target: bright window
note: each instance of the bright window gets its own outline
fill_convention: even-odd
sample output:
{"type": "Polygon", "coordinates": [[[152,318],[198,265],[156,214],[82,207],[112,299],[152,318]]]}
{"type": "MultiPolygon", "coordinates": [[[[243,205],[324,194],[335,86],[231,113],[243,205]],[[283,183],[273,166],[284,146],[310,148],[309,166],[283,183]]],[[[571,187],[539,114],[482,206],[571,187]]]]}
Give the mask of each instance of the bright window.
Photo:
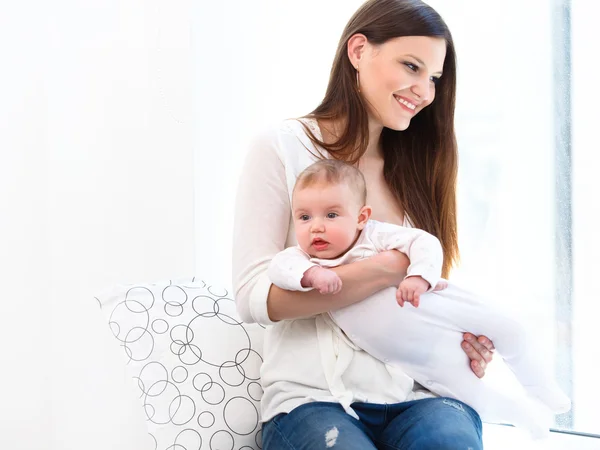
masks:
{"type": "Polygon", "coordinates": [[[446,19],[454,35],[458,54],[459,79],[457,125],[460,155],[459,196],[459,222],[463,262],[455,277],[468,285],[491,292],[502,301],[510,304],[527,317],[552,361],[560,384],[573,401],[573,410],[556,418],[556,429],[600,435],[598,419],[600,397],[594,384],[600,377],[600,353],[595,344],[600,337],[597,324],[600,308],[594,280],[600,270],[600,241],[594,227],[600,211],[595,177],[600,169],[600,146],[593,131],[592,117],[600,118],[597,110],[598,94],[594,92],[591,76],[598,73],[598,64],[592,45],[593,18],[600,14],[600,4],[583,0],[514,2],[446,1],[429,1],[446,19]]]}

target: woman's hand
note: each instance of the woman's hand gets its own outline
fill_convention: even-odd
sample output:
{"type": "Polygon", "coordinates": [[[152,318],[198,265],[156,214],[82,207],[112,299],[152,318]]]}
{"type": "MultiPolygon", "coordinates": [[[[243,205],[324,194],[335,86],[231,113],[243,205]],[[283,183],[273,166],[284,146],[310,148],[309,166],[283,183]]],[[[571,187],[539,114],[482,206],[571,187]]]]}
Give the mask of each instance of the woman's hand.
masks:
{"type": "Polygon", "coordinates": [[[491,340],[484,336],[475,337],[472,333],[464,333],[463,336],[462,348],[470,359],[470,365],[473,372],[480,378],[484,376],[487,365],[492,361],[493,355],[495,348],[491,340]]]}

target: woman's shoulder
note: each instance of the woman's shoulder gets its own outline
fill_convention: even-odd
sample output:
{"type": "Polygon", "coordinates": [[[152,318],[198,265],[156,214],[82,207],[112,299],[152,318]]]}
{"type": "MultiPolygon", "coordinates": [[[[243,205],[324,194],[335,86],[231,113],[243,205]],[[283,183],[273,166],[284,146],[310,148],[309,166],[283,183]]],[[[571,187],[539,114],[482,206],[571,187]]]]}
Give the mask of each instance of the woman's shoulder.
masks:
{"type": "Polygon", "coordinates": [[[307,129],[311,131],[319,140],[320,136],[316,120],[308,118],[299,118],[297,119],[287,119],[270,125],[263,128],[255,137],[252,144],[254,150],[262,153],[269,152],[278,156],[284,164],[292,162],[296,163],[306,160],[315,160],[317,155],[325,156],[324,151],[316,146],[310,139],[307,129]]]}
{"type": "Polygon", "coordinates": [[[316,120],[309,118],[291,118],[267,125],[255,135],[257,139],[276,141],[279,139],[293,138],[310,141],[307,130],[309,130],[318,138],[320,138],[320,134],[316,120]]]}

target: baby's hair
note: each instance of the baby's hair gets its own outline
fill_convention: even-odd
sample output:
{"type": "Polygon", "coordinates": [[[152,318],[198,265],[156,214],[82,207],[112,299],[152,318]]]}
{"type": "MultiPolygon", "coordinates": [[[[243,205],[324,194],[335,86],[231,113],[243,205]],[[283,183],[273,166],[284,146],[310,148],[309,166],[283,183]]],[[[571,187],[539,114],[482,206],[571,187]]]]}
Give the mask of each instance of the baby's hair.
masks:
{"type": "Polygon", "coordinates": [[[358,197],[361,203],[361,207],[365,205],[367,193],[365,180],[361,172],[355,167],[345,162],[332,159],[325,159],[314,163],[308,167],[298,175],[293,192],[310,186],[315,184],[322,183],[329,185],[346,183],[358,197]]]}

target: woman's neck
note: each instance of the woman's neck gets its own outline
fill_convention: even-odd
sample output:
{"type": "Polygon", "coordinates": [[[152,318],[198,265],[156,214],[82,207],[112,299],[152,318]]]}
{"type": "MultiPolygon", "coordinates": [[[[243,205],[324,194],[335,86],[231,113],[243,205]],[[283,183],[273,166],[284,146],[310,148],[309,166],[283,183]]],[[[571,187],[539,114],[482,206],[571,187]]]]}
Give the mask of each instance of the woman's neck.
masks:
{"type": "Polygon", "coordinates": [[[377,159],[375,160],[383,159],[383,150],[381,146],[381,134],[384,126],[369,117],[369,143],[365,152],[362,158],[365,159],[377,159]]]}
{"type": "MultiPolygon", "coordinates": [[[[369,118],[369,139],[367,148],[361,159],[379,160],[383,159],[383,151],[380,144],[380,139],[383,126],[371,118],[369,118]]],[[[319,125],[323,139],[326,145],[337,141],[339,138],[343,129],[345,119],[339,119],[335,120],[320,120],[319,125]]]]}

